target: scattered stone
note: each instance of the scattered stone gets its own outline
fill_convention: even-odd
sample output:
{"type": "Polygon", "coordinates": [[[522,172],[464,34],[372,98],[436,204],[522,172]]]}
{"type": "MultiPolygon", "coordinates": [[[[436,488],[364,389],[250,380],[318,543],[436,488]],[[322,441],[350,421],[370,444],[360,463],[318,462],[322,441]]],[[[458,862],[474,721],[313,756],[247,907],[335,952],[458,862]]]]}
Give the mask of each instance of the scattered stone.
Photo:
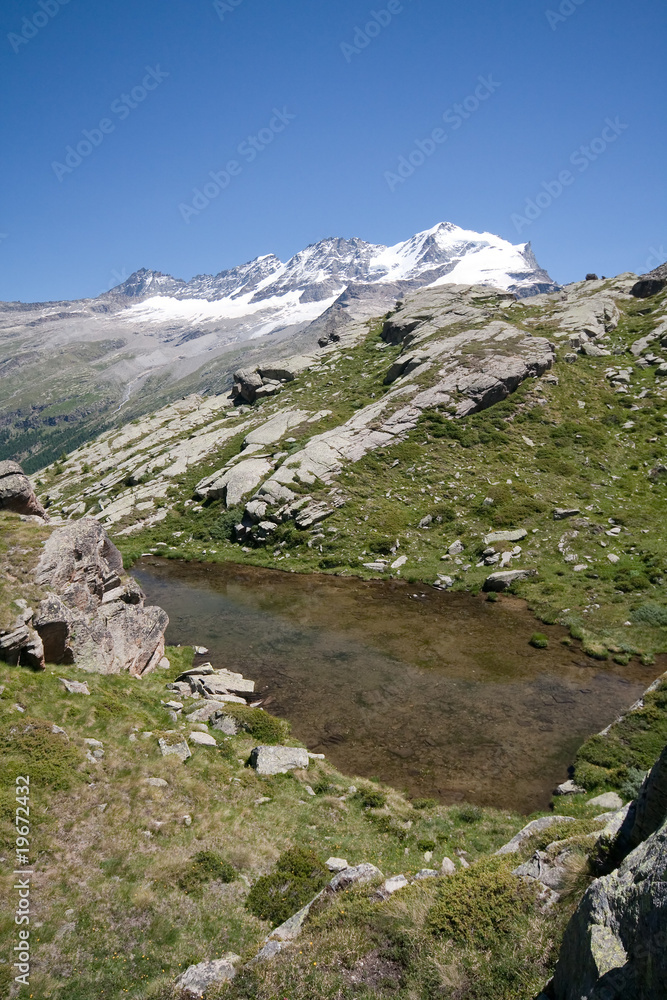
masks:
{"type": "Polygon", "coordinates": [[[561,887],[566,870],[564,863],[570,855],[570,851],[565,850],[553,858],[546,852],[537,850],[529,861],[514,869],[513,874],[541,883],[545,887],[557,892],[561,887]]]}
{"type": "Polygon", "coordinates": [[[219,731],[228,736],[232,736],[237,735],[240,730],[240,726],[237,720],[230,715],[214,715],[211,724],[213,729],[219,731]]]}
{"type": "Polygon", "coordinates": [[[164,655],[158,662],[158,668],[167,670],[171,668],[171,663],[169,659],[164,655]]]}
{"type": "Polygon", "coordinates": [[[195,731],[190,733],[189,739],[194,744],[202,746],[213,746],[217,747],[217,741],[211,734],[195,731]]]}
{"type": "Polygon", "coordinates": [[[258,746],[251,751],[250,758],[250,765],[256,770],[259,775],[270,775],[282,773],[297,769],[306,769],[309,764],[308,752],[304,748],[276,746],[258,746]]]}
{"type": "Polygon", "coordinates": [[[432,869],[422,869],[416,873],[413,878],[413,881],[419,881],[432,878],[438,877],[440,873],[436,870],[432,869]]]}
{"type": "Polygon", "coordinates": [[[448,554],[454,556],[459,555],[464,552],[465,547],[459,539],[454,542],[448,548],[448,554]]]}
{"type": "Polygon", "coordinates": [[[448,857],[445,857],[442,862],[441,867],[441,874],[446,876],[454,874],[457,871],[456,866],[452,860],[448,857]]]}
{"type": "Polygon", "coordinates": [[[60,677],[59,679],[69,693],[75,694],[90,695],[90,691],[88,689],[87,682],[70,681],[60,677]]]}
{"type": "Polygon", "coordinates": [[[325,862],[326,866],[331,872],[336,874],[349,868],[348,860],[332,857],[325,862]]]}
{"type": "Polygon", "coordinates": [[[235,964],[241,961],[240,956],[229,952],[223,958],[209,962],[205,962],[191,966],[180,976],[176,980],[176,985],[200,998],[209,986],[231,980],[236,974],[235,964]]]}
{"type": "Polygon", "coordinates": [[[183,763],[192,755],[188,745],[185,740],[175,743],[169,743],[166,739],[162,737],[158,741],[161,752],[163,756],[177,756],[183,763]]]}
{"type": "Polygon", "coordinates": [[[168,782],[164,779],[156,777],[149,777],[144,779],[144,783],[151,786],[156,787],[168,787],[168,782]]]}
{"type": "Polygon", "coordinates": [[[67,735],[65,730],[58,726],[54,724],[53,723],[51,730],[52,734],[61,734],[66,736],[67,735]]]}
{"type": "Polygon", "coordinates": [[[525,841],[535,834],[540,833],[557,823],[566,822],[576,822],[574,817],[555,815],[551,815],[534,820],[530,822],[521,830],[505,845],[495,852],[498,855],[517,853],[525,841]]]}
{"type": "Polygon", "coordinates": [[[408,561],[408,557],[404,555],[397,557],[397,559],[391,564],[391,568],[395,570],[400,568],[405,565],[408,561]]]}

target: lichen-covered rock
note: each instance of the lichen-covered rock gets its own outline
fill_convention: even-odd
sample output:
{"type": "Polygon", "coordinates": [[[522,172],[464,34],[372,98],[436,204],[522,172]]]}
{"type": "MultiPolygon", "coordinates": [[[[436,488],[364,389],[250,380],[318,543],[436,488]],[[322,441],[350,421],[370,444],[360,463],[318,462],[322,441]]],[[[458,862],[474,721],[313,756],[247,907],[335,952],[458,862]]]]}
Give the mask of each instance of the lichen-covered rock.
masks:
{"type": "Polygon", "coordinates": [[[250,757],[250,763],[259,775],[273,775],[287,772],[291,770],[307,768],[309,764],[308,753],[306,749],[295,747],[271,746],[258,746],[252,750],[250,757]]]}
{"type": "Polygon", "coordinates": [[[593,882],[586,892],[565,932],[552,987],[555,1000],[665,1000],[667,994],[667,824],[665,824],[627,856],[619,869],[593,882]]]}
{"type": "Polygon", "coordinates": [[[201,997],[206,989],[210,986],[231,980],[236,974],[235,964],[240,963],[240,956],[232,953],[228,953],[220,959],[191,966],[176,980],[176,985],[197,997],[201,997]]]}
{"type": "Polygon", "coordinates": [[[557,823],[568,822],[575,822],[574,817],[554,815],[539,818],[530,822],[525,826],[507,843],[500,848],[496,853],[498,855],[517,853],[521,847],[530,837],[547,829],[557,823]]]}
{"type": "Polygon", "coordinates": [[[30,481],[19,464],[10,460],[0,462],[0,509],[28,516],[38,516],[47,522],[49,518],[44,508],[37,498],[30,481]]]}
{"type": "Polygon", "coordinates": [[[369,863],[361,863],[363,864],[348,868],[338,873],[330,882],[330,889],[335,892],[346,890],[353,885],[366,883],[384,878],[382,872],[375,866],[369,863]]]}

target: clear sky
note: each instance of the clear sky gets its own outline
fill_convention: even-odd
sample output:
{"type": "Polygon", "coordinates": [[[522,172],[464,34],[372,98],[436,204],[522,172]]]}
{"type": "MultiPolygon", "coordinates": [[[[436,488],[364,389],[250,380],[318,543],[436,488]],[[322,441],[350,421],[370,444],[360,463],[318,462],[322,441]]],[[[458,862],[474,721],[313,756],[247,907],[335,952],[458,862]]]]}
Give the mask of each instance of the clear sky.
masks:
{"type": "Polygon", "coordinates": [[[32,301],[97,295],[142,266],[183,277],[215,272],[272,251],[283,259],[325,236],[338,235],[391,244],[444,220],[519,242],[531,240],[538,259],[560,283],[579,279],[588,271],[608,274],[653,267],[667,256],[667,153],[665,140],[667,8],[663,0],[465,0],[334,0],[5,0],[0,11],[1,158],[0,169],[0,299],[32,301]]]}

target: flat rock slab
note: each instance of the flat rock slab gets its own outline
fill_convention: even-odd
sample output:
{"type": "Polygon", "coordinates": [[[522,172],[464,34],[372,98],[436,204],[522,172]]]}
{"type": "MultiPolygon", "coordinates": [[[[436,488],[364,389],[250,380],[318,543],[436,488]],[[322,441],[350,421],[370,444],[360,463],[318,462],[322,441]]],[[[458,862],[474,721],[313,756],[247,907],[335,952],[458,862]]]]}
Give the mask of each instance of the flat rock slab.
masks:
{"type": "Polygon", "coordinates": [[[334,892],[343,891],[355,884],[364,884],[377,879],[383,879],[384,877],[381,871],[376,867],[369,863],[363,863],[359,865],[346,869],[336,875],[330,882],[330,887],[334,892]]]}
{"type": "Polygon", "coordinates": [[[250,763],[259,775],[271,775],[285,773],[291,770],[308,768],[309,758],[307,750],[303,748],[276,746],[258,746],[251,751],[250,763]]]}
{"type": "Polygon", "coordinates": [[[336,874],[343,871],[349,867],[347,860],[339,858],[331,857],[325,862],[326,866],[331,872],[336,874]]]}
{"type": "Polygon", "coordinates": [[[529,823],[506,844],[497,851],[495,855],[501,855],[514,853],[518,852],[523,843],[533,835],[539,833],[560,822],[576,822],[574,817],[555,815],[540,818],[529,823]]]}
{"type": "Polygon", "coordinates": [[[209,962],[205,962],[191,966],[176,980],[176,985],[199,998],[209,986],[231,980],[236,974],[235,963],[240,962],[240,956],[228,952],[223,958],[209,962]]]}
{"type": "Polygon", "coordinates": [[[190,733],[189,738],[190,742],[203,746],[217,746],[217,741],[213,736],[207,733],[194,731],[190,733]]]}
{"type": "Polygon", "coordinates": [[[191,756],[191,752],[186,741],[182,741],[175,743],[169,743],[165,738],[159,738],[158,743],[163,756],[175,756],[184,762],[191,756]]]}
{"type": "MultiPolygon", "coordinates": [[[[519,541],[525,538],[528,533],[526,529],[516,529],[514,530],[500,531],[487,534],[483,539],[484,544],[488,546],[495,543],[519,541]]],[[[463,551],[462,548],[458,551],[463,551]]]]}
{"type": "Polygon", "coordinates": [[[537,576],[538,572],[536,569],[520,569],[522,570],[504,571],[491,574],[486,580],[483,587],[484,592],[497,592],[506,590],[514,583],[537,576]]]}

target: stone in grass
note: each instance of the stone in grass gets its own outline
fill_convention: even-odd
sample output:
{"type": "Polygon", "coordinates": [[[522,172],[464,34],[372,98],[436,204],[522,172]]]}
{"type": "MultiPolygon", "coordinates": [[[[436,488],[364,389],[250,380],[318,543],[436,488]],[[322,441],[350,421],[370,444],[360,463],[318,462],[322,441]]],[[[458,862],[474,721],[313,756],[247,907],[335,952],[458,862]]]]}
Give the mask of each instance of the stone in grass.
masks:
{"type": "Polygon", "coordinates": [[[339,873],[331,880],[330,885],[331,890],[335,892],[345,890],[355,884],[363,884],[378,879],[384,878],[382,872],[376,867],[369,863],[363,863],[357,866],[345,869],[339,873]]]}
{"type": "Polygon", "coordinates": [[[240,962],[240,956],[232,953],[228,953],[220,959],[191,966],[176,980],[176,985],[197,997],[201,997],[206,989],[211,985],[228,981],[234,978],[236,974],[235,963],[240,962]]]}
{"type": "Polygon", "coordinates": [[[568,779],[568,780],[558,785],[554,791],[554,794],[558,796],[578,794],[585,794],[586,790],[575,783],[573,779],[568,779]]]}
{"type": "Polygon", "coordinates": [[[168,786],[168,782],[164,779],[157,777],[149,777],[144,779],[144,783],[151,786],[156,787],[164,787],[168,786]]]}
{"type": "Polygon", "coordinates": [[[567,518],[579,515],[581,513],[580,509],[570,508],[556,508],[553,512],[553,520],[563,520],[567,518]]]}
{"type": "Polygon", "coordinates": [[[212,735],[202,732],[194,731],[190,733],[189,739],[193,743],[203,746],[217,746],[217,741],[212,735]]]}
{"type": "Polygon", "coordinates": [[[483,588],[484,592],[496,592],[503,591],[510,587],[513,583],[522,581],[538,575],[538,571],[534,569],[517,570],[496,572],[490,575],[484,583],[483,588]]]}
{"type": "Polygon", "coordinates": [[[339,858],[331,857],[325,862],[327,868],[333,873],[336,874],[343,871],[349,867],[347,860],[339,858]]]}
{"type": "Polygon", "coordinates": [[[551,815],[530,822],[506,844],[502,846],[499,850],[495,852],[498,855],[517,853],[525,841],[535,834],[540,833],[557,823],[564,822],[575,822],[575,818],[566,816],[555,815],[551,815]]]}
{"type": "Polygon", "coordinates": [[[410,881],[403,875],[399,875],[387,878],[374,895],[374,899],[385,900],[399,890],[408,886],[410,881]]]}
{"type": "Polygon", "coordinates": [[[89,696],[90,692],[86,682],[70,681],[63,678],[59,678],[68,693],[87,695],[89,696]]]}
{"type": "Polygon", "coordinates": [[[588,801],[587,805],[615,812],[623,808],[624,802],[617,793],[612,791],[612,792],[603,793],[588,801]]]}
{"type": "Polygon", "coordinates": [[[183,763],[191,756],[191,752],[189,748],[188,743],[184,740],[172,743],[162,736],[158,741],[161,752],[163,756],[177,756],[183,763]]]}
{"type": "Polygon", "coordinates": [[[240,726],[236,719],[228,715],[222,714],[214,717],[212,724],[213,729],[221,732],[226,735],[230,736],[237,735],[240,730],[240,726]]]}
{"type": "Polygon", "coordinates": [[[450,875],[454,874],[457,870],[456,866],[452,860],[448,857],[445,857],[442,862],[441,867],[441,875],[450,875]]]}
{"type": "Polygon", "coordinates": [[[309,762],[308,751],[304,748],[276,746],[258,746],[251,751],[250,758],[250,764],[259,775],[273,775],[287,772],[291,770],[308,768],[309,762]]]}
{"type": "Polygon", "coordinates": [[[436,870],[432,869],[422,869],[415,874],[413,880],[418,881],[437,877],[440,873],[436,870]]]}
{"type": "Polygon", "coordinates": [[[512,530],[493,532],[484,536],[483,541],[486,546],[501,542],[507,542],[520,541],[526,537],[528,533],[526,529],[515,529],[512,530]]]}

